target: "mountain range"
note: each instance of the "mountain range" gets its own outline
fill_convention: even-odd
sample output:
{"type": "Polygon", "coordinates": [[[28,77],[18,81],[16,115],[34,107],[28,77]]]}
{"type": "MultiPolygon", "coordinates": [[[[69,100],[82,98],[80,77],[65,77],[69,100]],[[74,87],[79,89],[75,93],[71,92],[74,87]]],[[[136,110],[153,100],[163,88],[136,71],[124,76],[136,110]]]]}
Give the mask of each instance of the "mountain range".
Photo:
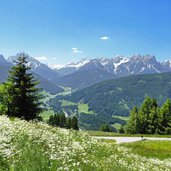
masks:
{"type": "Polygon", "coordinates": [[[127,58],[119,55],[113,58],[99,58],[89,59],[85,58],[79,61],[79,62],[67,64],[68,65],[58,68],[52,68],[62,76],[74,73],[81,70],[85,70],[94,69],[94,68],[104,70],[112,74],[117,77],[140,74],[159,73],[167,72],[171,71],[171,62],[170,60],[162,62],[157,61],[154,55],[143,55],[145,56],[139,55],[134,55],[129,58],[127,58]]]}
{"type": "Polygon", "coordinates": [[[108,58],[82,59],[81,61],[74,63],[67,64],[67,65],[60,68],[56,68],[55,70],[60,76],[60,77],[53,80],[53,81],[59,85],[65,86],[67,87],[71,87],[75,89],[80,89],[108,79],[115,78],[132,75],[152,74],[157,73],[170,72],[171,70],[171,61],[160,62],[156,60],[155,56],[149,55],[143,55],[145,56],[138,55],[134,55],[129,58],[128,58],[121,56],[117,56],[113,58],[108,58]]]}
{"type": "MultiPolygon", "coordinates": [[[[29,62],[28,64],[32,66],[32,71],[35,78],[39,81],[40,81],[39,87],[48,92],[52,94],[56,94],[60,92],[63,92],[63,89],[55,84],[56,83],[53,83],[47,78],[51,78],[55,75],[57,75],[57,73],[46,66],[47,65],[42,64],[38,61],[33,58],[29,57],[29,62]],[[47,72],[49,75],[49,77],[48,77],[47,72]]],[[[17,59],[15,58],[17,57],[11,57],[6,60],[3,55],[0,55],[0,83],[5,82],[7,79],[9,71],[14,64],[13,60],[17,59]]]]}
{"type": "MultiPolygon", "coordinates": [[[[51,68],[32,57],[28,57],[28,65],[32,67],[32,71],[37,74],[54,84],[59,86],[66,87],[70,87],[73,89],[81,89],[87,87],[105,80],[122,77],[132,75],[152,74],[156,73],[171,72],[171,61],[160,62],[156,60],[155,56],[149,55],[134,55],[129,58],[119,55],[113,58],[99,58],[89,59],[85,58],[77,62],[73,62],[64,66],[55,68],[51,68]]],[[[1,54],[0,59],[0,63],[1,67],[8,64],[9,66],[9,63],[13,65],[13,60],[15,60],[17,56],[12,56],[5,60],[1,54]]]]}
{"type": "MultiPolygon", "coordinates": [[[[113,58],[107,58],[83,59],[77,62],[68,64],[65,66],[58,68],[52,68],[40,62],[32,57],[28,57],[28,65],[32,67],[32,71],[34,75],[40,82],[40,86],[46,91],[52,94],[60,94],[51,99],[48,104],[55,111],[59,111],[64,110],[68,115],[77,114],[82,128],[91,129],[97,129],[103,123],[115,124],[116,123],[124,124],[126,120],[122,117],[128,117],[130,109],[135,105],[139,106],[142,102],[145,96],[155,97],[159,102],[160,106],[167,98],[171,98],[171,61],[158,62],[154,56],[148,55],[143,56],[139,55],[134,55],[129,58],[121,56],[117,56],[113,58]],[[70,96],[66,91],[64,97],[60,92],[64,91],[65,87],[69,87],[75,90],[70,96]]],[[[0,54],[0,83],[6,80],[10,69],[14,64],[13,62],[16,58],[16,56],[9,57],[7,60],[0,54]]]]}

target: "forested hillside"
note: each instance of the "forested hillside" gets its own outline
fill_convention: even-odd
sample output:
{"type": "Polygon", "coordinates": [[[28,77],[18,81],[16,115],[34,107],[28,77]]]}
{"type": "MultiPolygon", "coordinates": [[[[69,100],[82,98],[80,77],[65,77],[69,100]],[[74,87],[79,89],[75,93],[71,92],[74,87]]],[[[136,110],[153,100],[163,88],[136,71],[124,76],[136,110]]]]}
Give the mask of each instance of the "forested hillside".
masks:
{"type": "Polygon", "coordinates": [[[111,124],[118,123],[125,123],[125,121],[117,116],[128,116],[130,111],[133,106],[140,106],[146,96],[149,96],[157,99],[159,105],[163,104],[167,98],[171,98],[171,73],[162,73],[164,74],[144,75],[140,75],[124,77],[122,78],[105,81],[87,88],[77,91],[67,96],[56,97],[50,101],[51,106],[52,104],[53,109],[57,111],[61,109],[69,113],[76,112],[79,116],[80,122],[83,122],[84,127],[89,128],[97,128],[101,123],[106,122],[111,124]],[[87,110],[81,111],[79,109],[81,104],[87,105],[87,110]],[[64,106],[64,99],[67,103],[64,106]],[[91,113],[87,114],[91,111],[91,113]]]}

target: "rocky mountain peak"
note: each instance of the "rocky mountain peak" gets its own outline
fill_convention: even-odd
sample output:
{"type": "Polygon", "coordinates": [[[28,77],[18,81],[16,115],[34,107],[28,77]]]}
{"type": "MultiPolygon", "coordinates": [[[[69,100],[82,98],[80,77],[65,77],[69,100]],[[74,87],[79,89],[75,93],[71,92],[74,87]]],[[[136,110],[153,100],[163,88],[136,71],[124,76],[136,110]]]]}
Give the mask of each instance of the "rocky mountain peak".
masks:
{"type": "Polygon", "coordinates": [[[1,53],[0,55],[0,63],[7,63],[7,62],[3,55],[1,53]]]}
{"type": "Polygon", "coordinates": [[[146,64],[150,64],[155,63],[157,62],[155,56],[149,55],[145,55],[143,58],[143,62],[146,64]]]}

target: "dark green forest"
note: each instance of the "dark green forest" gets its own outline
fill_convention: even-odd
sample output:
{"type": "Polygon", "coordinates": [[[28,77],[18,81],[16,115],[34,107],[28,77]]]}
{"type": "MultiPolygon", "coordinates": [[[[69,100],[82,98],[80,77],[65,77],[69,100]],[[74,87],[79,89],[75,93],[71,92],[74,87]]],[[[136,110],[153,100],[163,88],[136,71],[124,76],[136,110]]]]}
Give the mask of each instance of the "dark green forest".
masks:
{"type": "Polygon", "coordinates": [[[160,108],[159,106],[156,99],[148,97],[146,97],[146,98],[140,107],[141,108],[136,107],[136,106],[131,110],[130,115],[129,121],[125,127],[125,131],[128,133],[135,134],[171,134],[171,103],[170,99],[167,99],[165,103],[160,108]]]}
{"type": "Polygon", "coordinates": [[[49,103],[53,110],[58,111],[64,110],[71,114],[79,109],[78,108],[77,104],[81,102],[89,105],[89,110],[94,112],[94,115],[88,115],[83,113],[79,113],[78,115],[81,126],[87,129],[98,129],[102,123],[106,123],[111,124],[116,123],[125,124],[126,122],[119,118],[115,118],[111,116],[128,116],[131,109],[135,106],[140,107],[146,96],[152,97],[157,99],[159,107],[165,102],[167,98],[171,98],[171,73],[163,73],[161,74],[141,75],[137,75],[120,78],[101,82],[90,87],[79,90],[67,96],[58,96],[53,99],[51,99],[49,103]],[[65,100],[76,103],[76,105],[70,106],[61,106],[60,100],[65,100]]]}

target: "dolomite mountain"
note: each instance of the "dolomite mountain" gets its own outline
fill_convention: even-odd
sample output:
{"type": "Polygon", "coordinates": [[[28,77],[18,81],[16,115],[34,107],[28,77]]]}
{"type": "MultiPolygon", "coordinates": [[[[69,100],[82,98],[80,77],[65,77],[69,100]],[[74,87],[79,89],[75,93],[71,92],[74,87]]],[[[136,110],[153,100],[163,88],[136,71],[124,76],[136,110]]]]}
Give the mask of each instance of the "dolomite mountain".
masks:
{"type": "Polygon", "coordinates": [[[81,61],[74,63],[72,63],[60,68],[56,68],[55,70],[61,77],[54,80],[53,79],[54,82],[63,86],[67,86],[78,89],[86,87],[102,81],[105,80],[115,78],[132,75],[147,74],[153,74],[157,73],[170,72],[171,70],[171,61],[160,62],[156,60],[155,56],[149,55],[143,55],[145,56],[138,55],[134,55],[129,58],[128,58],[121,56],[117,56],[111,59],[107,58],[83,59],[81,61]]]}
{"type": "MultiPolygon", "coordinates": [[[[134,55],[128,58],[120,55],[112,58],[99,58],[89,59],[85,58],[79,61],[68,64],[64,66],[54,68],[61,65],[48,66],[31,57],[28,58],[28,65],[32,67],[32,71],[35,73],[59,86],[70,87],[74,89],[80,89],[85,87],[90,86],[101,81],[125,76],[134,75],[150,74],[167,72],[171,72],[171,62],[170,60],[162,62],[156,60],[155,56],[149,55],[134,55]]],[[[7,60],[0,54],[0,64],[1,68],[8,66],[8,68],[13,64],[13,60],[15,60],[16,56],[9,57],[7,60]]],[[[3,72],[1,72],[0,77],[3,77],[3,72]]]]}
{"type": "Polygon", "coordinates": [[[143,55],[145,56],[138,55],[134,55],[129,58],[124,57],[118,55],[118,56],[108,59],[110,58],[101,58],[89,59],[85,58],[78,62],[74,63],[66,64],[68,65],[58,68],[54,68],[57,72],[62,73],[62,71],[65,76],[69,73],[68,71],[71,73],[78,71],[94,69],[96,68],[97,69],[104,70],[112,74],[117,77],[130,75],[141,74],[161,73],[171,71],[171,61],[169,60],[164,62],[160,62],[156,60],[155,56],[149,55],[143,55]],[[64,74],[64,70],[67,73],[67,74],[64,74]]]}

